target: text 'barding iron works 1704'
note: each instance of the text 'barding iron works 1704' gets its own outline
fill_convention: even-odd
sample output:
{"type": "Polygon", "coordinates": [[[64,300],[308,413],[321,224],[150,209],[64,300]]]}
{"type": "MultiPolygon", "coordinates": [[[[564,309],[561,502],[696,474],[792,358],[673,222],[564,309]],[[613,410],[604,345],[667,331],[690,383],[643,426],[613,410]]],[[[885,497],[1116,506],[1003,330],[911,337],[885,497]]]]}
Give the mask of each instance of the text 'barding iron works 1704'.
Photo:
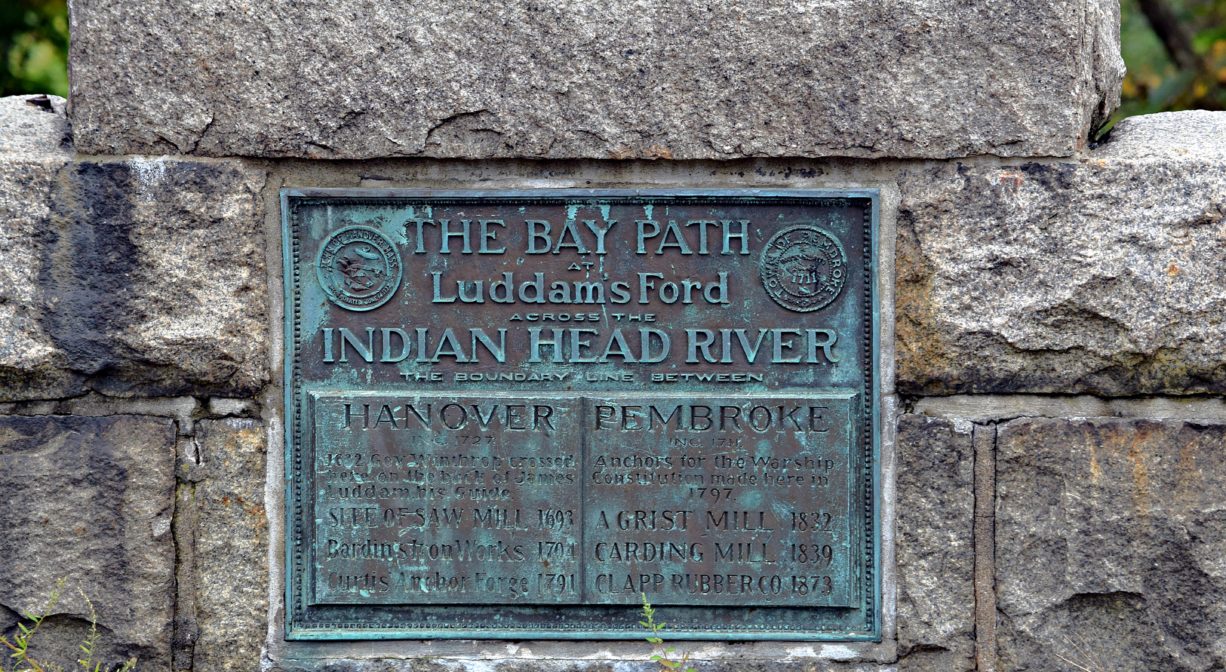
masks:
{"type": "Polygon", "coordinates": [[[643,597],[668,612],[671,634],[687,638],[872,640],[879,636],[875,227],[877,198],[875,191],[616,192],[612,191],[432,192],[318,189],[283,191],[287,350],[287,637],[298,639],[415,638],[642,638],[637,609],[643,597]]]}

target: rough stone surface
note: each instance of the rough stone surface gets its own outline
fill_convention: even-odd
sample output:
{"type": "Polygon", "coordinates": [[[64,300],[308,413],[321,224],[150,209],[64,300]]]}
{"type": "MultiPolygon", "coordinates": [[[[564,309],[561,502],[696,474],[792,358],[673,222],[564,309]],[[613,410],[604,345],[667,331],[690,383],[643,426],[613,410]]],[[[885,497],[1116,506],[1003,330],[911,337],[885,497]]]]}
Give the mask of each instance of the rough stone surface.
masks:
{"type": "Polygon", "coordinates": [[[80,0],[72,4],[72,113],[78,149],[91,154],[190,153],[217,156],[360,158],[387,156],[563,158],[734,158],[750,156],[947,157],[988,153],[1005,156],[1070,155],[1116,105],[1123,69],[1118,50],[1118,4],[1112,0],[975,0],[971,2],[844,0],[631,3],[567,2],[307,2],[254,4],[241,0],[200,3],[135,3],[118,0],[80,0]]]}
{"type": "Polygon", "coordinates": [[[56,96],[29,95],[0,98],[0,151],[0,155],[11,154],[44,155],[49,154],[67,156],[71,150],[71,138],[65,116],[65,100],[56,96]]]}
{"type": "Polygon", "coordinates": [[[1226,211],[1226,113],[1183,113],[1133,119],[1122,123],[1113,141],[1078,161],[1010,164],[968,163],[928,164],[902,170],[897,277],[897,384],[901,392],[915,394],[1046,392],[1111,395],[1180,394],[1226,391],[1226,211]]]}
{"type": "Polygon", "coordinates": [[[972,423],[916,416],[903,416],[898,423],[897,445],[898,457],[897,495],[898,639],[901,670],[957,671],[974,669],[974,557],[973,536],[974,496],[972,423]]]}
{"type": "Polygon", "coordinates": [[[132,416],[91,417],[0,417],[0,520],[4,520],[4,560],[0,562],[0,631],[9,631],[16,614],[40,611],[60,578],[67,582],[47,630],[39,635],[40,653],[72,670],[80,652],[75,648],[88,629],[90,610],[78,589],[95,605],[103,646],[99,653],[111,662],[137,656],[142,671],[169,670],[174,587],[174,548],[171,531],[174,486],[174,422],[167,419],[132,416]]]}
{"type": "Polygon", "coordinates": [[[195,643],[193,671],[201,672],[257,670],[267,629],[268,599],[268,522],[264,504],[266,441],[263,426],[257,421],[241,419],[200,421],[197,432],[200,465],[195,495],[198,512],[198,527],[195,535],[197,639],[195,643]]]}
{"type": "Polygon", "coordinates": [[[1017,420],[1001,426],[998,434],[996,543],[1000,670],[1218,670],[1226,666],[1226,491],[1226,469],[1221,458],[1226,442],[1226,424],[1167,421],[1094,419],[1088,420],[1017,420]]]}
{"type": "Polygon", "coordinates": [[[1226,161],[1226,114],[1219,112],[1193,110],[1189,111],[1161,113],[1128,118],[1121,121],[1112,129],[1106,141],[1092,153],[1099,160],[1115,159],[1133,160],[1150,159],[1165,161],[1173,158],[1226,161]]]}
{"type": "Polygon", "coordinates": [[[26,97],[0,97],[0,262],[0,346],[0,399],[23,398],[54,398],[72,395],[81,392],[79,377],[70,371],[70,358],[53,340],[40,319],[45,293],[40,280],[40,266],[31,254],[47,236],[53,211],[52,198],[59,174],[70,161],[59,140],[68,128],[64,117],[29,104],[26,97]]]}
{"type": "MultiPolygon", "coordinates": [[[[114,160],[70,160],[53,141],[55,133],[36,131],[46,119],[24,124],[20,119],[39,115],[65,124],[63,118],[29,106],[21,115],[0,114],[0,123],[13,123],[16,133],[35,128],[28,144],[16,152],[0,152],[0,271],[0,401],[65,397],[91,389],[114,395],[157,395],[253,392],[267,380],[267,304],[262,209],[258,194],[263,185],[263,173],[233,161],[144,159],[114,160]]],[[[21,103],[21,99],[3,99],[0,110],[21,103]]],[[[9,137],[8,126],[0,127],[0,137],[9,137]]]]}

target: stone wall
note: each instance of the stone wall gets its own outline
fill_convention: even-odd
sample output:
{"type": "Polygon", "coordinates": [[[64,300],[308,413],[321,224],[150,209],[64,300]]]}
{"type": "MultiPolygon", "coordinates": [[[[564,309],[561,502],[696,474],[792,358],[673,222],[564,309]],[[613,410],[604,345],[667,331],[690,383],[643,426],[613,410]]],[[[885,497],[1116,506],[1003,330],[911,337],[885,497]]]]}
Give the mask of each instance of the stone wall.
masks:
{"type": "Polygon", "coordinates": [[[240,0],[200,4],[83,0],[74,6],[71,91],[78,148],[85,153],[336,158],[409,157],[599,159],[733,159],[745,157],[950,157],[979,154],[1068,156],[1084,146],[1088,131],[1114,107],[1119,91],[1118,4],[1111,0],[978,0],[967,2],[852,0],[639,3],[547,2],[280,3],[259,8],[240,0]]]}
{"type": "Polygon", "coordinates": [[[1113,108],[1120,77],[1115,4],[1106,0],[907,2],[560,4],[162,3],[79,0],[73,6],[72,103],[38,97],[0,98],[0,508],[8,557],[0,565],[0,629],[38,607],[61,576],[69,581],[43,636],[51,652],[70,662],[91,614],[77,587],[92,600],[109,660],[138,656],[141,670],[654,670],[646,643],[572,642],[287,643],[283,641],[280,188],[292,186],[453,188],[872,187],[882,191],[885,330],[885,636],[881,644],[685,644],[701,670],[1210,670],[1225,667],[1226,468],[1226,113],[1189,112],[1128,119],[1095,147],[1089,131],[1113,108]]]}

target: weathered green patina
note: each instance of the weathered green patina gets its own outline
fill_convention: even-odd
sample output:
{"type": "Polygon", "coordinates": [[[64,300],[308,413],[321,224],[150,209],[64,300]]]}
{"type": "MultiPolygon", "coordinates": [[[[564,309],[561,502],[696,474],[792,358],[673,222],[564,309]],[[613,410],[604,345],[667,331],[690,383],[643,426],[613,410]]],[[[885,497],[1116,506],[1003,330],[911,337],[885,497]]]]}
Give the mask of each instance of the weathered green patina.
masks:
{"type": "Polygon", "coordinates": [[[637,609],[642,596],[668,610],[671,636],[692,639],[872,640],[879,637],[878,425],[875,230],[878,197],[874,191],[592,191],[466,192],[359,190],[285,190],[282,194],[286,290],[287,636],[292,639],[433,638],[641,638],[637,609]]]}

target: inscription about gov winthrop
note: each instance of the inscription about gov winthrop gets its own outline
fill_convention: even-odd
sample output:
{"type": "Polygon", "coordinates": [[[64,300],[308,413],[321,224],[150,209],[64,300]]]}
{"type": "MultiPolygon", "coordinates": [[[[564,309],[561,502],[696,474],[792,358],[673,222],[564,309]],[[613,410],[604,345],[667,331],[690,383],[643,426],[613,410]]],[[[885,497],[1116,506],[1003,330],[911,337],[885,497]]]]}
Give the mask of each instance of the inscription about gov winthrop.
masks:
{"type": "Polygon", "coordinates": [[[501,193],[286,190],[283,194],[287,303],[287,636],[291,638],[640,638],[636,607],[645,599],[670,612],[670,630],[710,639],[875,639],[880,631],[876,471],[877,408],[874,231],[876,196],[872,191],[647,193],[570,191],[501,193]]]}

